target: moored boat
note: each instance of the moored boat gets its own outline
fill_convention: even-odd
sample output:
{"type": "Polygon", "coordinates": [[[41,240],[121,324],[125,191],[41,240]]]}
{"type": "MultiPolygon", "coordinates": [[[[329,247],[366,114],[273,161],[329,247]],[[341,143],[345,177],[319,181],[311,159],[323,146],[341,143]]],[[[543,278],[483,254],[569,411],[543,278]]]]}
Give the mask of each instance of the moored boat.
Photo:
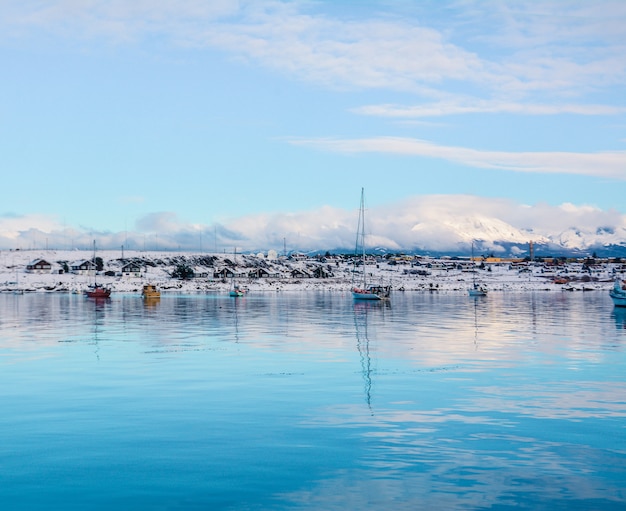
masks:
{"type": "MultiPolygon", "coordinates": [[[[236,282],[234,275],[231,279],[231,288],[229,292],[229,296],[234,297],[242,297],[248,292],[247,288],[242,286],[236,282]]],[[[234,255],[235,267],[237,263],[237,251],[235,247],[234,251],[234,255]]]]}
{"type": "Polygon", "coordinates": [[[354,299],[363,300],[381,300],[390,298],[391,286],[378,286],[374,285],[369,287],[365,289],[354,287],[352,289],[352,294],[354,299]]]}
{"type": "Polygon", "coordinates": [[[476,297],[481,296],[486,296],[487,294],[487,289],[481,285],[475,284],[474,283],[473,287],[468,290],[470,296],[476,297]]]}
{"type": "Polygon", "coordinates": [[[142,293],[142,297],[145,299],[151,299],[160,298],[160,292],[156,287],[156,286],[151,284],[147,284],[143,286],[142,293]]]}
{"type": "Polygon", "coordinates": [[[96,266],[97,266],[96,253],[96,243],[94,239],[93,244],[93,263],[94,279],[94,283],[88,287],[85,291],[86,295],[90,298],[96,298],[100,299],[105,298],[109,298],[111,294],[111,288],[102,285],[97,283],[97,274],[98,270],[96,266]]]}
{"type": "Polygon", "coordinates": [[[240,285],[236,284],[235,283],[229,293],[230,297],[241,297],[245,295],[248,291],[248,289],[240,285]]]}
{"type": "Polygon", "coordinates": [[[613,288],[609,292],[610,295],[616,307],[626,307],[626,286],[621,279],[617,278],[614,283],[613,288]]]}
{"type": "MultiPolygon", "coordinates": [[[[357,285],[353,284],[351,291],[352,295],[355,300],[385,300],[390,298],[391,289],[391,285],[367,285],[367,260],[365,252],[365,240],[364,199],[364,189],[361,189],[361,196],[355,253],[355,267],[357,262],[357,258],[360,257],[360,263],[363,269],[360,283],[357,285]]],[[[353,269],[353,279],[355,274],[356,269],[353,269]]]]}
{"type": "Polygon", "coordinates": [[[469,296],[474,297],[487,296],[487,291],[486,287],[477,283],[476,278],[476,271],[474,256],[474,242],[472,242],[471,251],[472,275],[472,287],[468,289],[469,296]]]}
{"type": "Polygon", "coordinates": [[[111,289],[103,286],[99,284],[94,284],[88,288],[85,292],[89,298],[109,298],[111,293],[111,289]]]}

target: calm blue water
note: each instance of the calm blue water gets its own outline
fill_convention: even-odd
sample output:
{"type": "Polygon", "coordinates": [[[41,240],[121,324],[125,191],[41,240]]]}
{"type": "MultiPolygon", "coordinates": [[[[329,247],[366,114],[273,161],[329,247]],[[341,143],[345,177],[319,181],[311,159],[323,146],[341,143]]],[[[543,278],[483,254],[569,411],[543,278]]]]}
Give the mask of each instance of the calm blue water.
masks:
{"type": "Polygon", "coordinates": [[[354,303],[347,293],[284,292],[234,299],[224,295],[165,296],[150,306],[137,296],[119,295],[102,304],[78,295],[44,294],[0,295],[0,510],[292,510],[539,509],[622,510],[626,508],[626,311],[615,310],[607,293],[506,293],[475,299],[459,294],[394,293],[391,304],[354,303]]]}

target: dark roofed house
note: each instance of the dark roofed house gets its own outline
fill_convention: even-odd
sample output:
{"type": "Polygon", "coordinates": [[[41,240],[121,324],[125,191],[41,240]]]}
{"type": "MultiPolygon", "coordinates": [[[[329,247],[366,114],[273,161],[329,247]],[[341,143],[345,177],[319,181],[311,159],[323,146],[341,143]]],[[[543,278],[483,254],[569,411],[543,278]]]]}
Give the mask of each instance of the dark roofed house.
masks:
{"type": "Polygon", "coordinates": [[[291,277],[294,278],[311,278],[311,274],[308,272],[304,270],[296,268],[297,269],[292,270],[291,273],[291,277]]]}
{"type": "Polygon", "coordinates": [[[52,265],[47,261],[43,259],[36,259],[27,264],[26,271],[30,273],[51,273],[52,265]]]}
{"type": "Polygon", "coordinates": [[[140,277],[141,275],[141,267],[140,265],[136,263],[131,262],[124,265],[121,270],[122,274],[126,276],[131,276],[140,277]]]}
{"type": "Polygon", "coordinates": [[[268,270],[264,268],[256,268],[248,273],[249,278],[266,278],[268,277],[275,276],[270,274],[268,270]]]}
{"type": "Polygon", "coordinates": [[[70,263],[70,269],[71,273],[78,274],[87,274],[96,270],[96,266],[94,262],[90,260],[81,260],[70,263]]]}
{"type": "Polygon", "coordinates": [[[333,274],[326,268],[322,266],[318,266],[314,271],[313,274],[315,278],[328,278],[333,276],[333,274]]]}
{"type": "Polygon", "coordinates": [[[214,278],[226,278],[241,277],[245,277],[245,274],[241,274],[228,267],[225,267],[220,270],[214,273],[214,278]]]}
{"type": "Polygon", "coordinates": [[[208,278],[209,274],[206,268],[204,267],[199,267],[197,266],[193,268],[194,274],[194,278],[208,278]]]}

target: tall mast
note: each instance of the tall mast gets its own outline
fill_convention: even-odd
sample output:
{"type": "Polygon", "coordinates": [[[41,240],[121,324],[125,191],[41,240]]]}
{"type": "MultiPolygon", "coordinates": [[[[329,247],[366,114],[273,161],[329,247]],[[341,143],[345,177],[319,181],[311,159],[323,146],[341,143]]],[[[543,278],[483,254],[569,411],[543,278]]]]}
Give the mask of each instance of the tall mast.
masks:
{"type": "Polygon", "coordinates": [[[476,265],[474,257],[474,242],[472,239],[471,250],[472,271],[473,281],[473,285],[475,289],[476,287],[476,265]]]}
{"type": "Polygon", "coordinates": [[[97,276],[96,278],[97,272],[96,253],[96,242],[94,238],[93,243],[93,260],[92,260],[94,268],[94,287],[96,286],[97,282],[97,276]]]}
{"type": "Polygon", "coordinates": [[[362,269],[363,273],[362,280],[362,287],[365,288],[366,284],[366,268],[365,245],[365,234],[364,211],[364,188],[362,188],[361,193],[360,205],[359,212],[356,241],[355,251],[355,255],[359,255],[359,245],[361,248],[360,255],[363,268],[362,269]]]}
{"type": "Polygon", "coordinates": [[[366,288],[366,260],[365,237],[365,227],[364,214],[365,210],[364,203],[364,188],[362,188],[361,195],[360,215],[361,223],[361,242],[362,246],[363,276],[363,287],[366,288]]]}

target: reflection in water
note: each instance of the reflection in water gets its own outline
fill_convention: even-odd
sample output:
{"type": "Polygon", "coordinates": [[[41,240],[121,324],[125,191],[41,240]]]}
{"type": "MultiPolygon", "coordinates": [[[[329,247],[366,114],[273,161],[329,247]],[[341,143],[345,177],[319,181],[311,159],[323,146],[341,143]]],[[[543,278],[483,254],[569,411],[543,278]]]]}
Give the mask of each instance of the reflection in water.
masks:
{"type": "Polygon", "coordinates": [[[118,295],[103,304],[68,294],[0,295],[0,404],[5,412],[1,423],[0,509],[67,509],[70,500],[75,509],[111,509],[123,501],[138,509],[510,509],[623,509],[626,504],[626,440],[624,436],[626,349],[626,311],[614,309],[606,293],[491,293],[486,300],[468,300],[466,295],[439,293],[398,293],[390,303],[354,302],[347,293],[254,293],[236,301],[224,294],[164,295],[153,305],[135,295],[118,295]]]}
{"type": "Polygon", "coordinates": [[[160,303],[160,296],[156,297],[145,297],[143,300],[143,304],[146,309],[153,309],[157,307],[160,303]]]}
{"type": "Polygon", "coordinates": [[[238,343],[239,341],[238,308],[242,306],[242,302],[245,301],[245,297],[239,297],[232,301],[232,308],[234,320],[234,335],[235,343],[238,343]]]}
{"type": "Polygon", "coordinates": [[[109,298],[90,298],[86,300],[87,307],[93,307],[93,323],[94,333],[93,338],[94,352],[96,359],[100,360],[99,349],[100,349],[99,342],[99,330],[104,322],[106,315],[106,308],[109,304],[109,298]]]}
{"type": "Polygon", "coordinates": [[[613,317],[614,317],[615,323],[617,329],[626,329],[626,308],[622,307],[615,307],[612,313],[613,317]]]}
{"type": "Polygon", "coordinates": [[[357,348],[359,355],[364,383],[364,389],[367,405],[371,412],[372,367],[371,366],[371,359],[369,349],[368,324],[368,314],[370,307],[370,303],[365,301],[354,301],[354,323],[355,327],[357,348]]]}
{"type": "Polygon", "coordinates": [[[478,348],[478,302],[480,298],[482,300],[483,297],[479,296],[474,296],[473,298],[472,296],[474,315],[474,344],[476,351],[478,348]]]}

